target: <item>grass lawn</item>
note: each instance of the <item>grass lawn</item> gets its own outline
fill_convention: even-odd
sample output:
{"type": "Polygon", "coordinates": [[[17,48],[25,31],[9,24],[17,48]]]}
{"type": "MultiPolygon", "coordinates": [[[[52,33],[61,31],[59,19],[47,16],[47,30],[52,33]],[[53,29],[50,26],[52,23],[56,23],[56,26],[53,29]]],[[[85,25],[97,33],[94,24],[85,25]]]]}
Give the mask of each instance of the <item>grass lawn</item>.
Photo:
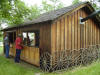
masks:
{"type": "Polygon", "coordinates": [[[41,70],[37,68],[32,66],[28,66],[24,64],[23,66],[23,63],[18,64],[14,63],[15,62],[11,59],[7,59],[3,56],[0,56],[0,75],[100,75],[100,61],[97,61],[91,64],[86,67],[80,67],[82,66],[73,69],[73,70],[59,72],[57,73],[58,72],[52,73],[45,73],[41,72],[41,70]]]}
{"type": "Polygon", "coordinates": [[[37,73],[41,71],[37,68],[35,67],[30,68],[32,67],[23,66],[23,64],[15,63],[14,62],[12,59],[7,59],[3,56],[0,56],[0,75],[35,75],[33,74],[37,73]]]}

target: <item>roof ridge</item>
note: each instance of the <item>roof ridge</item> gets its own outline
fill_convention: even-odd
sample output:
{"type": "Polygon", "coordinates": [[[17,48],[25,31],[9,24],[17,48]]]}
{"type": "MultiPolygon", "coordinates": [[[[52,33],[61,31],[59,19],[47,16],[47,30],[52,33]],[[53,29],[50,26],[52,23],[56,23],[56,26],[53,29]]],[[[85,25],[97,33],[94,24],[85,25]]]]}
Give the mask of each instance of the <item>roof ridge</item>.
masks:
{"type": "MultiPolygon", "coordinates": [[[[56,10],[52,10],[41,14],[39,17],[42,15],[47,14],[53,12],[55,12],[62,9],[67,8],[65,9],[72,7],[70,6],[75,6],[79,4],[91,3],[88,1],[84,1],[86,2],[80,2],[72,5],[72,4],[68,6],[61,8],[60,8],[56,10]]],[[[37,18],[38,18],[38,17],[37,16],[37,18]]]]}

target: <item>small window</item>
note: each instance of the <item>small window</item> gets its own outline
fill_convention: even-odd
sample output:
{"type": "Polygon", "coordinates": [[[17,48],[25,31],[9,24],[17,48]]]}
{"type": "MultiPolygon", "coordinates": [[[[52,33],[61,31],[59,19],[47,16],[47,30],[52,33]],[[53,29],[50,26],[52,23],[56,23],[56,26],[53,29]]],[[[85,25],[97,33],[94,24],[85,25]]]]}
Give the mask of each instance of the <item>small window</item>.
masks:
{"type": "Polygon", "coordinates": [[[25,32],[23,32],[23,44],[26,45],[27,45],[27,33],[25,32]]]}
{"type": "Polygon", "coordinates": [[[27,45],[31,46],[35,46],[35,33],[29,32],[27,38],[27,45]]]}
{"type": "Polygon", "coordinates": [[[23,32],[23,44],[29,46],[36,46],[36,43],[35,32],[23,32]]]}

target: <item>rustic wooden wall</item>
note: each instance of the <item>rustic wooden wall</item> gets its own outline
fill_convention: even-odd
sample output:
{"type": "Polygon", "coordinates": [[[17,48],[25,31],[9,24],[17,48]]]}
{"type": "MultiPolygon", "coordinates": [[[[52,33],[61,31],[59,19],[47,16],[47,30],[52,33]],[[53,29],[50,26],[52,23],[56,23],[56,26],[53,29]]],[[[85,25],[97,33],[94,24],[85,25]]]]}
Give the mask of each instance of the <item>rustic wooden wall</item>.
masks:
{"type": "MultiPolygon", "coordinates": [[[[40,58],[39,60],[40,57],[39,52],[39,48],[33,47],[24,46],[24,48],[21,53],[21,59],[25,61],[34,65],[39,66],[40,64],[39,65],[40,58]]],[[[11,48],[10,46],[10,55],[15,57],[16,52],[15,45],[14,43],[11,48]]]]}
{"type": "Polygon", "coordinates": [[[31,26],[25,27],[20,30],[25,31],[35,30],[39,30],[40,34],[40,40],[39,38],[40,43],[39,47],[41,52],[45,52],[43,51],[47,52],[45,51],[50,52],[51,48],[51,23],[50,22],[46,22],[44,23],[36,24],[31,26]]]}
{"type": "Polygon", "coordinates": [[[40,32],[40,49],[41,53],[46,52],[52,52],[50,51],[51,49],[51,27],[50,23],[48,23],[44,25],[41,25],[40,32]]]}
{"type": "Polygon", "coordinates": [[[86,48],[90,45],[93,45],[100,44],[100,29],[99,24],[96,24],[93,19],[90,19],[85,22],[85,24],[83,24],[83,25],[79,23],[80,21],[80,19],[79,21],[80,17],[84,17],[83,18],[88,16],[89,15],[86,11],[88,10],[85,8],[81,8],[83,9],[80,9],[74,12],[69,15],[64,16],[55,21],[51,26],[51,49],[52,53],[57,51],[64,50],[68,50],[66,49],[71,50],[75,49],[77,50],[81,48],[86,48]]]}

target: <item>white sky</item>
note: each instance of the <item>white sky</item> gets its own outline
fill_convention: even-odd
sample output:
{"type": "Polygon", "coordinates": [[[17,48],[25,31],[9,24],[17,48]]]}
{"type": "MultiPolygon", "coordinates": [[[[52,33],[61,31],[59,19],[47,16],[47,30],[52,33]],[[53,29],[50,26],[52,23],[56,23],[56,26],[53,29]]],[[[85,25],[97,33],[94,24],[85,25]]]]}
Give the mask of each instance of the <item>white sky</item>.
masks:
{"type": "MultiPolygon", "coordinates": [[[[39,6],[41,5],[42,0],[21,0],[24,1],[26,5],[30,6],[36,4],[39,6]]],[[[63,2],[65,6],[67,6],[71,5],[73,0],[61,0],[59,1],[63,2]]],[[[82,1],[90,1],[88,0],[79,0],[82,1]]]]}

